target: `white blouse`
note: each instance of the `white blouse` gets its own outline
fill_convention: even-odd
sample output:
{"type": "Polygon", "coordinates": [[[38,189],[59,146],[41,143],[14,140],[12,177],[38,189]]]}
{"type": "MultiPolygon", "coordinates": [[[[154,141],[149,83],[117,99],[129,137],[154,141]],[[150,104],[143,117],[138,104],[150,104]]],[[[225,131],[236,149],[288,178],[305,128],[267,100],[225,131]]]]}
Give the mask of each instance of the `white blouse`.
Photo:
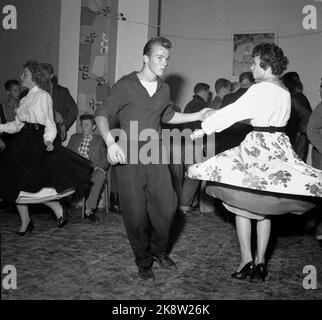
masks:
{"type": "Polygon", "coordinates": [[[16,116],[14,121],[4,124],[0,124],[0,132],[15,133],[20,131],[24,125],[24,123],[35,123],[40,124],[45,126],[43,138],[44,138],[44,141],[48,141],[53,142],[56,136],[57,132],[56,127],[53,116],[53,103],[50,94],[36,86],[29,90],[28,94],[21,100],[19,107],[16,112],[16,116]]]}
{"type": "Polygon", "coordinates": [[[237,122],[244,120],[249,119],[252,126],[268,127],[270,126],[281,127],[285,127],[290,116],[291,108],[291,98],[288,91],[273,83],[264,81],[250,87],[243,96],[242,96],[235,102],[219,110],[204,120],[201,125],[205,133],[209,135],[214,132],[220,132],[237,122]]]}

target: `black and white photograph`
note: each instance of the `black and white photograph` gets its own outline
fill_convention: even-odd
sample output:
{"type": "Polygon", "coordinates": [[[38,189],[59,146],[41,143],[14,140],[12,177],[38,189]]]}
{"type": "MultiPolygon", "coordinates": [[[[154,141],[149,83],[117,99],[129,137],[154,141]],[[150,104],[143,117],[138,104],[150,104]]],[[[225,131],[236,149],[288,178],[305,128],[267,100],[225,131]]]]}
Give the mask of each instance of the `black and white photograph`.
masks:
{"type": "MultiPolygon", "coordinates": [[[[113,318],[161,318],[190,315],[200,318],[224,318],[238,311],[250,316],[252,305],[272,315],[279,315],[275,305],[260,305],[268,301],[281,304],[286,301],[316,302],[322,299],[322,0],[0,0],[0,35],[0,213],[1,235],[1,301],[86,300],[105,302],[104,314],[113,318]]],[[[295,313],[301,304],[294,303],[291,308],[295,313]]]]}

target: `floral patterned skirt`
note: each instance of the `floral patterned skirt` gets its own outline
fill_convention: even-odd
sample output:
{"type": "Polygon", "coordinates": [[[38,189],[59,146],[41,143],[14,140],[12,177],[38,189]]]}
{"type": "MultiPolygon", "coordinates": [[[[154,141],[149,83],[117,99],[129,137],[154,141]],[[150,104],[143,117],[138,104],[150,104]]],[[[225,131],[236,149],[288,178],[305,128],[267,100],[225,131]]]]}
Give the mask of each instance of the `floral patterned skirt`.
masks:
{"type": "Polygon", "coordinates": [[[221,153],[203,162],[190,166],[188,170],[188,177],[196,179],[217,182],[207,187],[207,193],[214,197],[221,199],[229,210],[235,213],[252,218],[262,219],[266,214],[282,214],[290,212],[301,214],[313,208],[316,200],[322,197],[322,171],[311,167],[305,163],[296,155],[291,146],[289,139],[285,133],[278,132],[274,133],[251,131],[239,146],[221,153]]]}

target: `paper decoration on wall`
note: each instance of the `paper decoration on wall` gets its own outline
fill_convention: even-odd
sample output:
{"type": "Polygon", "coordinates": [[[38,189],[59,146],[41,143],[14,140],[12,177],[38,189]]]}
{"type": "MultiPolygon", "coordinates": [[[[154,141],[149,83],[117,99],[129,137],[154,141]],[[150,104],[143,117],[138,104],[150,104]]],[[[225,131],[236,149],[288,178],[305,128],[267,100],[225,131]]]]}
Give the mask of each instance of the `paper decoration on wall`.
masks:
{"type": "Polygon", "coordinates": [[[100,10],[102,8],[103,4],[103,0],[88,0],[88,4],[87,5],[89,9],[95,12],[100,10]]]}
{"type": "Polygon", "coordinates": [[[98,35],[94,32],[91,32],[91,33],[85,36],[84,42],[89,43],[93,43],[95,39],[97,36],[98,35]]]}
{"type": "Polygon", "coordinates": [[[102,101],[104,100],[98,101],[95,97],[87,96],[88,100],[89,98],[87,110],[89,110],[86,112],[93,113],[95,112],[97,107],[105,102],[102,101]]]}
{"type": "Polygon", "coordinates": [[[90,110],[94,113],[96,108],[96,102],[94,98],[91,98],[89,102],[89,106],[90,110]]]}
{"type": "Polygon", "coordinates": [[[101,40],[102,38],[102,42],[100,44],[101,46],[100,53],[104,55],[107,55],[108,51],[108,35],[107,37],[106,33],[102,33],[101,40]]]}
{"type": "Polygon", "coordinates": [[[96,80],[96,85],[99,86],[103,86],[108,85],[108,80],[107,76],[103,77],[97,77],[96,80]]]}
{"type": "Polygon", "coordinates": [[[101,77],[107,74],[107,57],[105,56],[96,56],[93,64],[91,72],[95,75],[99,77],[101,77]]]}
{"type": "Polygon", "coordinates": [[[82,65],[88,65],[90,64],[91,50],[92,45],[89,43],[82,43],[80,44],[79,59],[79,64],[82,65]]]}
{"type": "Polygon", "coordinates": [[[85,7],[81,7],[81,20],[80,24],[83,25],[92,25],[97,15],[96,12],[91,11],[89,8],[85,7]]]}
{"type": "Polygon", "coordinates": [[[96,13],[99,15],[104,15],[105,17],[111,14],[111,11],[112,13],[110,6],[109,8],[108,6],[103,8],[96,13]]]}
{"type": "Polygon", "coordinates": [[[89,66],[87,64],[83,64],[79,66],[79,71],[83,72],[82,73],[82,80],[90,79],[89,74],[88,76],[89,66]]]}

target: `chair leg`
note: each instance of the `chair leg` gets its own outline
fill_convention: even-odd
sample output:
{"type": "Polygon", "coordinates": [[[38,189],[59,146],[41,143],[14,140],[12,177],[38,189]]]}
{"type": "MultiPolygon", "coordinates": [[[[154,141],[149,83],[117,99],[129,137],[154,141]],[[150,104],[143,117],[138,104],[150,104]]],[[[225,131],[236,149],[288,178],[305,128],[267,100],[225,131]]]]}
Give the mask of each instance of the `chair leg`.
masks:
{"type": "Polygon", "coordinates": [[[85,216],[86,204],[86,199],[84,195],[82,198],[82,208],[81,212],[82,218],[83,220],[85,216]]]}
{"type": "Polygon", "coordinates": [[[106,179],[106,183],[104,188],[105,188],[104,192],[105,200],[105,210],[106,214],[109,214],[110,200],[111,182],[111,167],[107,170],[106,179]]]}
{"type": "Polygon", "coordinates": [[[109,199],[108,184],[106,183],[104,187],[104,194],[105,212],[107,214],[109,214],[109,199]]]}

